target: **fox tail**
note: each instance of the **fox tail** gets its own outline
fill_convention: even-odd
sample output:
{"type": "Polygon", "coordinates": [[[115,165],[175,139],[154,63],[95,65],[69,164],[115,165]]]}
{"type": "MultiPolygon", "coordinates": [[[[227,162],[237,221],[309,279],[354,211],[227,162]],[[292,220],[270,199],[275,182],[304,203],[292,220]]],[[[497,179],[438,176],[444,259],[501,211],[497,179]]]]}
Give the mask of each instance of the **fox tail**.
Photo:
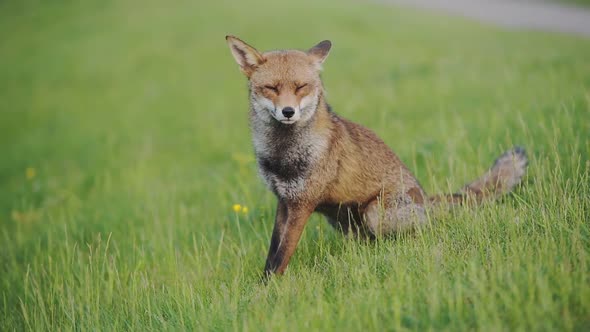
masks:
{"type": "Polygon", "coordinates": [[[437,205],[441,204],[460,205],[468,203],[480,203],[487,200],[494,199],[511,192],[521,181],[526,171],[528,165],[528,161],[525,150],[521,147],[515,147],[498,157],[490,169],[484,175],[472,182],[466,185],[456,193],[448,194],[435,195],[428,198],[431,204],[437,205]]]}

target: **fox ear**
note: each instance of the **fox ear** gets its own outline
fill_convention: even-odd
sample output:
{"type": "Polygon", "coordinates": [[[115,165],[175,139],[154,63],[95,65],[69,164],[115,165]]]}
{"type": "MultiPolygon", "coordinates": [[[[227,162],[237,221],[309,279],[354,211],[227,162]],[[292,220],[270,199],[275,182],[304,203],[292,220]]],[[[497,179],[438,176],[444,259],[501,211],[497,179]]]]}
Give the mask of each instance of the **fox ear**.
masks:
{"type": "Polygon", "coordinates": [[[307,54],[312,57],[320,64],[324,62],[328,55],[332,45],[330,41],[328,40],[324,40],[319,43],[307,51],[307,54]]]}
{"type": "Polygon", "coordinates": [[[226,40],[234,58],[239,65],[242,72],[248,77],[250,77],[257,67],[265,61],[262,55],[254,48],[236,37],[228,35],[226,36],[226,40]]]}

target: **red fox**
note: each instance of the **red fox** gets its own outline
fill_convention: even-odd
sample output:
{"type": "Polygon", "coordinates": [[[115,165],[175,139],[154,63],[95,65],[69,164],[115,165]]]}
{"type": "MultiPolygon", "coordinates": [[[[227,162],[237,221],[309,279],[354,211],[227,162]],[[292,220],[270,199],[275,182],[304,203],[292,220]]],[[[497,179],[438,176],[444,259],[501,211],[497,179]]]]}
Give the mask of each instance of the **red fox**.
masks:
{"type": "Polygon", "coordinates": [[[306,51],[290,50],[271,51],[262,53],[234,36],[226,36],[232,54],[248,81],[250,105],[250,122],[256,159],[262,178],[278,199],[275,223],[264,271],[266,275],[284,273],[309,217],[314,211],[323,214],[331,225],[343,232],[359,236],[377,237],[408,231],[427,223],[427,209],[440,204],[451,205],[481,201],[508,193],[521,181],[527,166],[527,158],[524,149],[517,147],[501,155],[490,169],[480,178],[465,186],[457,193],[448,195],[427,196],[418,181],[388,146],[373,131],[336,115],[328,105],[320,76],[321,66],[329,54],[332,42],[325,40],[306,51]]]}

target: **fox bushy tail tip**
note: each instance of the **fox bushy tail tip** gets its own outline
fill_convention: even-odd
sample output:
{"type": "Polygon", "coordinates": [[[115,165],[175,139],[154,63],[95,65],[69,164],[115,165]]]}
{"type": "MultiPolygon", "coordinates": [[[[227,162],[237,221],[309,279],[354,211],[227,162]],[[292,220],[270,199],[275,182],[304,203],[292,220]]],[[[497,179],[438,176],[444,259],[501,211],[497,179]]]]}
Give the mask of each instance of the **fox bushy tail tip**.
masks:
{"type": "Polygon", "coordinates": [[[497,183],[494,185],[498,186],[498,194],[505,194],[513,190],[515,186],[519,184],[526,172],[528,165],[528,158],[525,149],[521,146],[516,146],[498,157],[490,170],[490,173],[497,174],[497,183]]]}

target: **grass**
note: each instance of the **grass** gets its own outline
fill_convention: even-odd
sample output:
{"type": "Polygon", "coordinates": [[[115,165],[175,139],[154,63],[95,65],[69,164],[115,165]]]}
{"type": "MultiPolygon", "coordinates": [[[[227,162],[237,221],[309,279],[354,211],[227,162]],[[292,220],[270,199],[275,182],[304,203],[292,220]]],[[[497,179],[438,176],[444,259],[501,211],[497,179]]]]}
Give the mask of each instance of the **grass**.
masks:
{"type": "Polygon", "coordinates": [[[463,20],[363,2],[310,1],[245,3],[222,0],[213,3],[144,1],[69,2],[0,1],[0,228],[0,330],[251,330],[588,330],[590,326],[590,41],[561,35],[504,31],[463,20]],[[247,93],[245,83],[225,44],[224,36],[232,32],[261,49],[311,46],[327,37],[335,44],[323,72],[330,102],[337,113],[374,129],[416,173],[428,192],[450,191],[482,173],[503,150],[517,144],[527,147],[531,162],[525,184],[510,197],[474,210],[460,209],[441,217],[415,234],[366,244],[342,238],[319,215],[311,218],[287,273],[266,286],[259,283],[273,221],[275,199],[257,178],[247,122],[247,93]],[[231,210],[235,203],[248,206],[248,214],[231,210]]]}
{"type": "Polygon", "coordinates": [[[554,2],[562,2],[566,4],[575,5],[585,7],[590,6],[590,0],[557,0],[554,2]]]}

